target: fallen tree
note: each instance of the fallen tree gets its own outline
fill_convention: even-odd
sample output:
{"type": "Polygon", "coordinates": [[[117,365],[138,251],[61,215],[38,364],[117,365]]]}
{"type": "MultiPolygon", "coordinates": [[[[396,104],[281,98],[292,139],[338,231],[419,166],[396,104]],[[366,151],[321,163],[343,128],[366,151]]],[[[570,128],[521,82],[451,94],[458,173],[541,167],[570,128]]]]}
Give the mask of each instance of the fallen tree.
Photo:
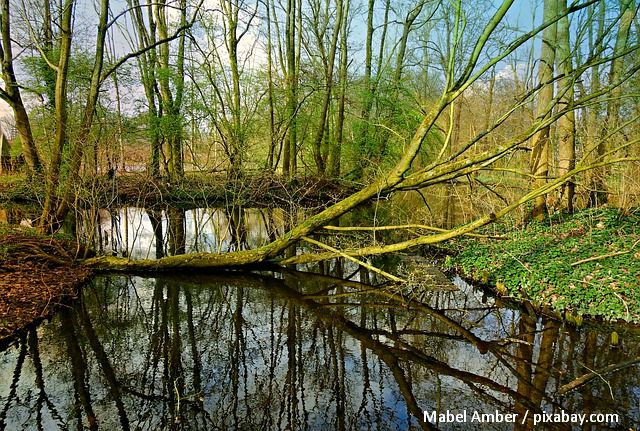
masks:
{"type": "MultiPolygon", "coordinates": [[[[559,188],[578,174],[594,168],[637,159],[632,157],[616,157],[619,151],[637,144],[639,140],[633,140],[587,161],[594,147],[585,149],[585,156],[575,167],[557,178],[546,178],[542,185],[538,182],[533,190],[499,210],[482,216],[472,222],[451,230],[416,237],[399,243],[348,250],[331,250],[321,253],[282,258],[282,252],[361,204],[379,196],[387,196],[399,191],[415,190],[469,176],[481,171],[493,169],[496,162],[526,148],[530,139],[541,130],[550,126],[567,113],[596,102],[636,74],[640,68],[640,62],[633,63],[616,81],[593,92],[576,99],[569,105],[558,103],[567,89],[560,88],[554,102],[524,130],[499,145],[479,153],[472,151],[477,143],[489,136],[505,123],[516,110],[532,102],[543,87],[569,82],[571,86],[590,69],[619,57],[619,52],[603,58],[603,48],[594,53],[581,64],[574,68],[569,80],[566,75],[557,75],[549,82],[543,82],[519,98],[495,121],[455,151],[449,151],[450,139],[445,139],[435,159],[422,168],[415,168],[414,163],[428,135],[439,128],[437,123],[442,115],[473,84],[514,51],[562,18],[594,4],[596,0],[573,4],[555,17],[512,41],[499,53],[480,65],[480,57],[487,54],[487,44],[512,5],[513,0],[505,0],[488,22],[482,33],[477,38],[469,58],[456,78],[452,70],[447,76],[443,93],[426,114],[394,167],[374,178],[369,185],[310,217],[270,243],[257,249],[225,253],[199,253],[169,256],[154,260],[137,260],[108,256],[86,259],[86,264],[100,270],[151,271],[194,268],[237,267],[273,262],[283,264],[306,263],[341,256],[364,256],[399,251],[415,246],[435,243],[470,233],[505,216],[521,205],[559,188]]],[[[628,54],[637,50],[635,44],[622,54],[628,54]]],[[[456,49],[450,53],[451,65],[456,57],[456,49]]],[[[602,137],[604,141],[624,125],[602,137]]],[[[529,172],[512,172],[531,177],[529,172]]]]}

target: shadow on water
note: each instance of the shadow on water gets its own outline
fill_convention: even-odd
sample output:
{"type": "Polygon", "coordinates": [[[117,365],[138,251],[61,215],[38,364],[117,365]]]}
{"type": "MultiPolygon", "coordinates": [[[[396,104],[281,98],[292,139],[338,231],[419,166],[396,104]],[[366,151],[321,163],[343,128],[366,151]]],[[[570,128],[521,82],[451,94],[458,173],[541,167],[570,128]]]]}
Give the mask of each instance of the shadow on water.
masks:
{"type": "MultiPolygon", "coordinates": [[[[561,396],[559,387],[587,373],[640,356],[639,334],[623,333],[621,348],[609,348],[608,333],[592,328],[576,330],[523,310],[506,308],[460,281],[458,290],[422,292],[418,297],[409,290],[369,286],[369,273],[356,269],[348,281],[332,276],[349,268],[335,266],[331,276],[291,271],[255,274],[243,273],[147,278],[109,274],[96,278],[73,307],[61,311],[49,322],[31,330],[0,356],[0,417],[0,429],[264,429],[318,430],[383,429],[533,429],[533,422],[481,424],[471,422],[473,412],[530,414],[542,412],[618,413],[620,430],[640,427],[638,365],[592,379],[561,396]],[[467,424],[424,422],[424,411],[467,412],[467,424]]],[[[572,429],[569,424],[547,424],[546,429],[572,429]]]]}

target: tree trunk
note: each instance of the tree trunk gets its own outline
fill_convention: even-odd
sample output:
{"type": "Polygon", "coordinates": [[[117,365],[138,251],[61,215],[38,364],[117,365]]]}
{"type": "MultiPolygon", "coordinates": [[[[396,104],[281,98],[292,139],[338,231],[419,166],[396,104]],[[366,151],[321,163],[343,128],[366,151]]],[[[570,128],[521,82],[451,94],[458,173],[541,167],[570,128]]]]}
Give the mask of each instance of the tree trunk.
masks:
{"type": "Polygon", "coordinates": [[[70,208],[75,191],[74,188],[77,183],[84,152],[84,147],[89,137],[98,100],[102,81],[102,71],[104,62],[106,38],[108,15],[109,17],[109,0],[102,0],[101,2],[94,60],[91,76],[90,85],[82,118],[79,133],[72,146],[70,164],[63,190],[62,200],[60,199],[52,225],[53,231],[57,230],[59,225],[66,215],[70,208]]]}
{"type": "MultiPolygon", "coordinates": [[[[313,152],[317,170],[319,175],[324,175],[326,166],[326,155],[322,145],[324,138],[329,134],[326,125],[328,119],[329,107],[331,101],[333,82],[333,76],[338,38],[343,18],[343,0],[336,0],[336,16],[328,54],[326,58],[325,71],[325,91],[322,105],[320,112],[319,122],[313,143],[313,152]]],[[[323,43],[322,37],[317,34],[317,37],[321,52],[324,51],[322,43],[323,43]]],[[[316,31],[318,29],[316,24],[316,31]]]]}
{"type": "Polygon", "coordinates": [[[54,229],[56,209],[58,197],[57,189],[59,185],[62,165],[63,150],[67,142],[67,94],[68,72],[71,50],[72,32],[71,28],[74,4],[74,0],[65,0],[59,25],[60,33],[60,40],[58,48],[58,61],[55,67],[56,76],[55,89],[55,137],[53,150],[45,183],[45,199],[42,214],[39,221],[39,231],[49,231],[54,229]]]}
{"type": "Polygon", "coordinates": [[[296,69],[297,69],[296,25],[296,17],[301,14],[301,11],[296,11],[296,0],[287,0],[285,32],[286,70],[285,74],[286,114],[288,124],[287,137],[285,143],[283,155],[283,174],[290,179],[294,177],[296,172],[296,164],[297,126],[296,113],[298,100],[297,93],[298,86],[296,69]]]}
{"type": "MultiPolygon", "coordinates": [[[[542,86],[538,94],[536,117],[539,121],[551,117],[551,113],[554,94],[553,78],[557,35],[557,27],[555,22],[543,30],[542,45],[538,76],[538,83],[542,86]]],[[[551,140],[550,133],[550,125],[542,129],[534,136],[530,161],[530,171],[535,178],[533,182],[534,188],[542,187],[549,177],[549,165],[551,140]]],[[[547,213],[546,195],[541,195],[534,200],[532,212],[532,217],[537,220],[543,219],[547,213]]],[[[557,5],[558,0],[545,0],[543,18],[544,23],[554,20],[558,14],[557,5]]]]}
{"type": "Polygon", "coordinates": [[[350,4],[350,0],[345,0],[344,11],[340,25],[341,29],[340,46],[340,64],[338,86],[339,86],[338,105],[338,109],[335,130],[335,135],[334,142],[330,145],[328,160],[329,176],[336,179],[340,176],[341,162],[341,150],[343,142],[344,133],[345,111],[346,91],[348,76],[348,48],[347,41],[348,29],[347,21],[349,13],[350,4]]]}
{"type": "MultiPolygon", "coordinates": [[[[565,76],[558,83],[560,98],[558,105],[559,110],[568,109],[567,113],[559,119],[557,128],[558,136],[558,175],[563,175],[575,168],[575,114],[573,109],[574,87],[572,72],[573,70],[568,17],[564,15],[558,23],[557,34],[558,38],[556,62],[558,70],[565,76]]],[[[573,211],[573,204],[575,193],[575,183],[571,179],[560,188],[558,206],[565,209],[571,214],[573,211]]],[[[566,0],[559,0],[559,12],[565,14],[566,8],[566,0]]]]}
{"type": "Polygon", "coordinates": [[[266,165],[267,171],[274,171],[277,165],[276,156],[276,148],[275,117],[274,87],[273,78],[273,63],[272,54],[273,50],[271,28],[271,8],[270,4],[271,0],[265,0],[265,7],[267,31],[267,70],[268,92],[269,116],[269,147],[266,165]]]}
{"type": "MultiPolygon", "coordinates": [[[[609,75],[609,83],[610,85],[619,81],[624,69],[625,58],[622,54],[627,47],[628,43],[631,24],[635,15],[635,0],[620,0],[620,19],[613,54],[615,58],[611,61],[609,75]]],[[[607,135],[610,147],[614,147],[624,134],[616,131],[620,124],[620,111],[623,88],[619,85],[612,89],[607,99],[605,127],[602,136],[603,140],[607,135]]],[[[600,204],[608,202],[608,197],[606,190],[607,186],[606,181],[603,181],[603,191],[600,204]]],[[[604,141],[602,146],[598,148],[598,157],[602,157],[607,151],[604,141]]],[[[603,179],[608,178],[608,169],[605,168],[601,174],[603,179]]]]}
{"type": "MultiPolygon", "coordinates": [[[[420,0],[407,14],[403,22],[403,30],[398,45],[398,51],[395,61],[395,66],[391,83],[391,87],[393,91],[390,103],[390,109],[385,116],[389,122],[393,122],[398,112],[398,105],[403,73],[405,65],[405,61],[407,46],[410,34],[414,28],[414,23],[420,15],[426,2],[425,0],[420,0]]],[[[374,162],[379,163],[381,158],[387,151],[388,142],[391,137],[389,132],[385,130],[373,154],[374,162]]]]}
{"type": "MultiPolygon", "coordinates": [[[[171,181],[181,180],[184,175],[182,140],[183,125],[181,115],[181,106],[184,84],[184,54],[185,36],[183,31],[179,37],[176,70],[174,74],[170,73],[171,69],[169,60],[170,56],[169,42],[160,44],[158,60],[161,72],[158,77],[162,110],[161,125],[162,135],[168,145],[169,158],[168,163],[168,175],[171,181]],[[173,76],[173,92],[171,82],[171,76],[173,76]]],[[[166,0],[161,0],[155,7],[155,19],[160,40],[168,40],[168,14],[166,0]]],[[[186,0],[180,0],[180,26],[184,26],[186,19],[186,0]]]]}
{"type": "MultiPolygon", "coordinates": [[[[147,123],[149,131],[151,154],[149,161],[148,171],[153,178],[160,178],[160,173],[161,137],[160,124],[161,108],[158,107],[156,98],[157,88],[156,70],[157,66],[157,52],[155,47],[137,57],[137,62],[141,77],[141,79],[147,101],[147,123]]],[[[138,49],[142,49],[147,46],[153,46],[156,42],[156,27],[154,15],[152,14],[151,0],[148,0],[146,21],[139,0],[129,0],[129,6],[133,11],[137,43],[138,49]]]]}
{"type": "Polygon", "coordinates": [[[33,137],[29,119],[21,97],[13,66],[13,56],[11,36],[10,4],[10,0],[2,0],[1,33],[0,58],[2,62],[2,77],[5,84],[4,90],[0,89],[0,97],[10,105],[14,114],[16,128],[21,139],[22,149],[26,164],[31,175],[39,175],[42,171],[42,165],[40,159],[33,137]]]}
{"type": "MultiPolygon", "coordinates": [[[[604,33],[605,17],[605,9],[604,2],[600,2],[597,6],[597,20],[591,19],[589,27],[589,48],[596,61],[596,65],[591,68],[591,79],[590,92],[595,93],[601,89],[600,67],[599,60],[602,58],[601,43],[596,46],[595,42],[600,41],[604,33]],[[597,28],[594,36],[593,29],[597,22],[597,28]]],[[[601,103],[595,103],[588,108],[587,121],[587,132],[586,147],[588,151],[595,147],[595,157],[598,158],[604,155],[606,150],[604,141],[599,139],[601,132],[600,122],[601,108],[601,103]]],[[[603,168],[594,169],[589,175],[589,207],[596,207],[607,200],[606,185],[604,177],[603,168]]],[[[596,15],[595,9],[597,5],[593,5],[592,17],[596,15]]]]}

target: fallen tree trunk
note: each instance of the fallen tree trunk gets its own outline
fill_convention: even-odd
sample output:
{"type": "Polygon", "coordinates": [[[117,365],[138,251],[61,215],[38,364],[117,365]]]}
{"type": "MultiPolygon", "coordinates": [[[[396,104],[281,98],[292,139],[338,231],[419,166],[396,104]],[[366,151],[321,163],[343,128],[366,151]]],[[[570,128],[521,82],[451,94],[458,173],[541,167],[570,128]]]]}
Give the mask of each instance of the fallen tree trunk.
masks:
{"type": "MultiPolygon", "coordinates": [[[[470,58],[455,83],[453,75],[447,82],[442,95],[423,118],[400,158],[393,168],[377,177],[367,186],[310,217],[270,243],[257,249],[220,254],[202,253],[164,257],[156,260],[133,260],[115,257],[103,257],[86,260],[86,264],[97,269],[147,271],[195,268],[237,267],[266,263],[298,263],[316,261],[344,255],[363,256],[398,251],[415,246],[435,243],[469,233],[502,217],[524,203],[541,196],[560,186],[577,174],[591,168],[630,159],[604,160],[604,156],[611,157],[613,152],[607,153],[590,166],[578,163],[576,168],[553,180],[549,181],[497,212],[485,215],[470,223],[452,230],[421,236],[399,243],[383,246],[364,247],[356,250],[311,254],[282,259],[282,253],[296,243],[359,205],[379,196],[386,196],[396,191],[416,189],[453,180],[488,168],[497,161],[524,147],[529,139],[542,129],[551,125],[569,111],[580,108],[621,84],[640,69],[640,62],[631,66],[621,78],[600,91],[575,100],[571,107],[553,110],[553,106],[548,108],[552,114],[534,121],[528,130],[514,136],[503,144],[480,153],[466,154],[480,140],[497,129],[518,109],[533,98],[540,89],[535,89],[518,101],[493,123],[450,156],[444,157],[446,146],[442,148],[438,157],[425,167],[410,172],[414,160],[418,155],[427,136],[438,128],[435,123],[448,106],[485,73],[511,53],[564,15],[559,16],[553,21],[545,23],[516,39],[497,55],[481,66],[477,63],[490,37],[502,20],[512,4],[512,0],[505,0],[495,13],[477,40],[470,58]]],[[[589,62],[575,67],[574,75],[576,79],[592,66],[589,62]]],[[[588,6],[590,2],[572,6],[563,12],[567,15],[588,6]]],[[[622,146],[627,147],[639,141],[635,140],[622,146]]],[[[452,52],[452,62],[457,53],[452,52]]]]}
{"type": "MultiPolygon", "coordinates": [[[[104,256],[87,259],[84,264],[98,270],[127,271],[137,271],[148,272],[179,269],[228,268],[273,263],[282,265],[308,263],[339,257],[369,256],[401,251],[417,246],[433,244],[467,234],[500,219],[521,205],[556,189],[578,173],[597,167],[631,159],[623,158],[590,165],[578,164],[574,169],[534,190],[497,212],[482,216],[474,221],[454,229],[429,235],[424,235],[397,243],[336,252],[310,253],[281,259],[280,254],[289,247],[340,215],[355,207],[361,198],[350,200],[360,192],[330,207],[319,214],[311,217],[276,240],[260,248],[226,253],[197,253],[169,256],[154,260],[149,259],[135,260],[111,256],[104,256]]],[[[628,144],[640,143],[639,139],[628,144]]]]}

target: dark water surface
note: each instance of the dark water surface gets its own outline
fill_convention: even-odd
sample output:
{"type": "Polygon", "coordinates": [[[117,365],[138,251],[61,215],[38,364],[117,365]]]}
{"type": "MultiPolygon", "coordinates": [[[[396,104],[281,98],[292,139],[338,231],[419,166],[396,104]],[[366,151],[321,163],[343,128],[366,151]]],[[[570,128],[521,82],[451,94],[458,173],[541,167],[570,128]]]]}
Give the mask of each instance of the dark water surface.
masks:
{"type": "MultiPolygon", "coordinates": [[[[604,374],[561,396],[558,388],[580,376],[640,356],[639,333],[619,327],[621,346],[610,348],[610,329],[585,326],[577,330],[524,311],[504,307],[460,281],[458,290],[415,291],[366,286],[367,273],[356,269],[350,282],[324,275],[288,271],[281,273],[241,273],[149,278],[118,275],[99,276],[85,289],[79,302],[61,310],[52,320],[30,330],[0,355],[0,429],[75,429],[314,430],[479,429],[532,429],[532,422],[519,423],[524,414],[564,412],[568,414],[616,413],[619,421],[607,424],[614,429],[636,429],[640,426],[638,364],[604,374]],[[426,424],[423,413],[435,411],[467,412],[467,423],[426,424]],[[473,413],[495,413],[518,413],[519,424],[471,422],[473,413]]],[[[536,429],[572,429],[567,422],[536,429]]],[[[583,429],[604,429],[604,423],[583,429]]]]}

